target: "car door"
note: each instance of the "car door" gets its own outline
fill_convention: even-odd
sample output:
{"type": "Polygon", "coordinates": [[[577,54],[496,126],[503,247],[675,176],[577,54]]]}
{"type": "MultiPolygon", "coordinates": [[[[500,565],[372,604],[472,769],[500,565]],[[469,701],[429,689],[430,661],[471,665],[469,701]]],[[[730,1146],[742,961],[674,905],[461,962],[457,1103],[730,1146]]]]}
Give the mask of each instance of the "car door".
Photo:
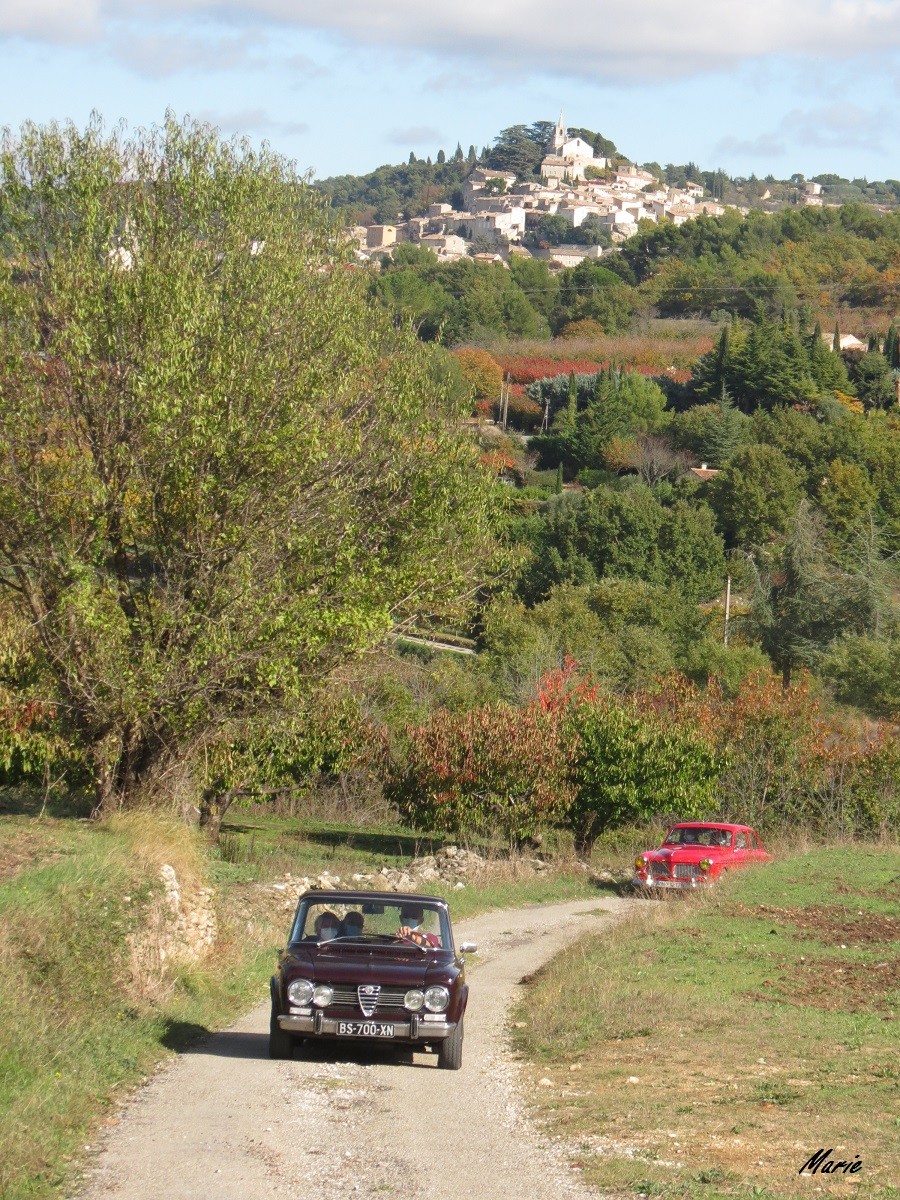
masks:
{"type": "Polygon", "coordinates": [[[734,849],[732,859],[734,866],[740,866],[747,865],[748,862],[752,861],[748,833],[746,830],[737,830],[735,833],[734,849]]]}

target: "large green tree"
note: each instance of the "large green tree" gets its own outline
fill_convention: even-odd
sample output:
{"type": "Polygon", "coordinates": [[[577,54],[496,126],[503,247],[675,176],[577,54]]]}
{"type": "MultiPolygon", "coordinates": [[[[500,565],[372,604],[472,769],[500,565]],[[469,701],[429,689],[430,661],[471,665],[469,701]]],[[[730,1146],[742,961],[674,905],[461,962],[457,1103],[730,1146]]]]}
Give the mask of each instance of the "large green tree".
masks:
{"type": "Polygon", "coordinates": [[[209,762],[232,789],[238,782],[228,763],[252,761],[253,738],[296,735],[305,700],[334,665],[376,643],[399,615],[443,609],[470,588],[487,544],[487,486],[428,353],[366,298],[366,284],[325,205],[282,158],[221,139],[210,128],[169,119],[163,128],[127,139],[119,131],[29,126],[3,140],[0,182],[0,590],[28,631],[31,693],[54,707],[60,727],[91,767],[99,810],[127,803],[178,765],[194,763],[197,789],[203,791],[209,762]]]}

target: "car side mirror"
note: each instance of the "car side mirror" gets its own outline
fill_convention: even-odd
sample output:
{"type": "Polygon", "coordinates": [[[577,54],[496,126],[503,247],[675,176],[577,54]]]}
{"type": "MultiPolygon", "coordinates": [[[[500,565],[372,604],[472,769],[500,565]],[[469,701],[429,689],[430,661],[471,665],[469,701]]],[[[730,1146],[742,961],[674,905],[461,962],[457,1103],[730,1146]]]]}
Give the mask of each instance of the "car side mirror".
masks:
{"type": "Polygon", "coordinates": [[[471,942],[463,942],[460,946],[460,953],[463,954],[477,952],[477,943],[471,942]]]}

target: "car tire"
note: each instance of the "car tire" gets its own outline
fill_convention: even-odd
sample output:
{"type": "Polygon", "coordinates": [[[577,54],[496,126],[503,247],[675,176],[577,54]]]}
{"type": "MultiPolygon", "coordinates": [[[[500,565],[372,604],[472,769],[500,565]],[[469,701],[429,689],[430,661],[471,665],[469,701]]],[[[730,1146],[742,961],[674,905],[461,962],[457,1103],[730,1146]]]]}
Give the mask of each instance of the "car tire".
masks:
{"type": "Polygon", "coordinates": [[[293,1056],[295,1041],[293,1035],[281,1029],[278,1023],[278,1010],[273,1002],[271,1013],[269,1039],[269,1058],[277,1060],[290,1060],[293,1056]]]}
{"type": "Polygon", "coordinates": [[[438,1067],[447,1070],[459,1070],[462,1064],[463,1028],[463,1022],[461,1018],[452,1034],[440,1043],[438,1051],[438,1067]]]}

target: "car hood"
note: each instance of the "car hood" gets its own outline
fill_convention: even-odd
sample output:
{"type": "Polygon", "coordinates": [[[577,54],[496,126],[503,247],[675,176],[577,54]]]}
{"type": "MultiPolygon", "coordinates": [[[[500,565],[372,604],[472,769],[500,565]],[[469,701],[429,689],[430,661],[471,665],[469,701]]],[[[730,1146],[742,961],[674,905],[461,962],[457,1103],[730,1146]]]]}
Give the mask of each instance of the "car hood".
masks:
{"type": "Polygon", "coordinates": [[[683,847],[667,847],[644,853],[643,857],[651,861],[669,861],[685,863],[698,863],[705,859],[715,862],[721,861],[726,855],[732,853],[730,849],[726,851],[718,847],[696,846],[685,846],[683,847]]]}
{"type": "Polygon", "coordinates": [[[445,967],[452,962],[452,956],[447,952],[435,954],[417,952],[416,957],[387,953],[383,949],[375,950],[346,949],[312,955],[302,951],[287,954],[284,965],[290,973],[308,978],[315,982],[358,984],[372,983],[407,987],[424,986],[429,968],[445,967]]]}

